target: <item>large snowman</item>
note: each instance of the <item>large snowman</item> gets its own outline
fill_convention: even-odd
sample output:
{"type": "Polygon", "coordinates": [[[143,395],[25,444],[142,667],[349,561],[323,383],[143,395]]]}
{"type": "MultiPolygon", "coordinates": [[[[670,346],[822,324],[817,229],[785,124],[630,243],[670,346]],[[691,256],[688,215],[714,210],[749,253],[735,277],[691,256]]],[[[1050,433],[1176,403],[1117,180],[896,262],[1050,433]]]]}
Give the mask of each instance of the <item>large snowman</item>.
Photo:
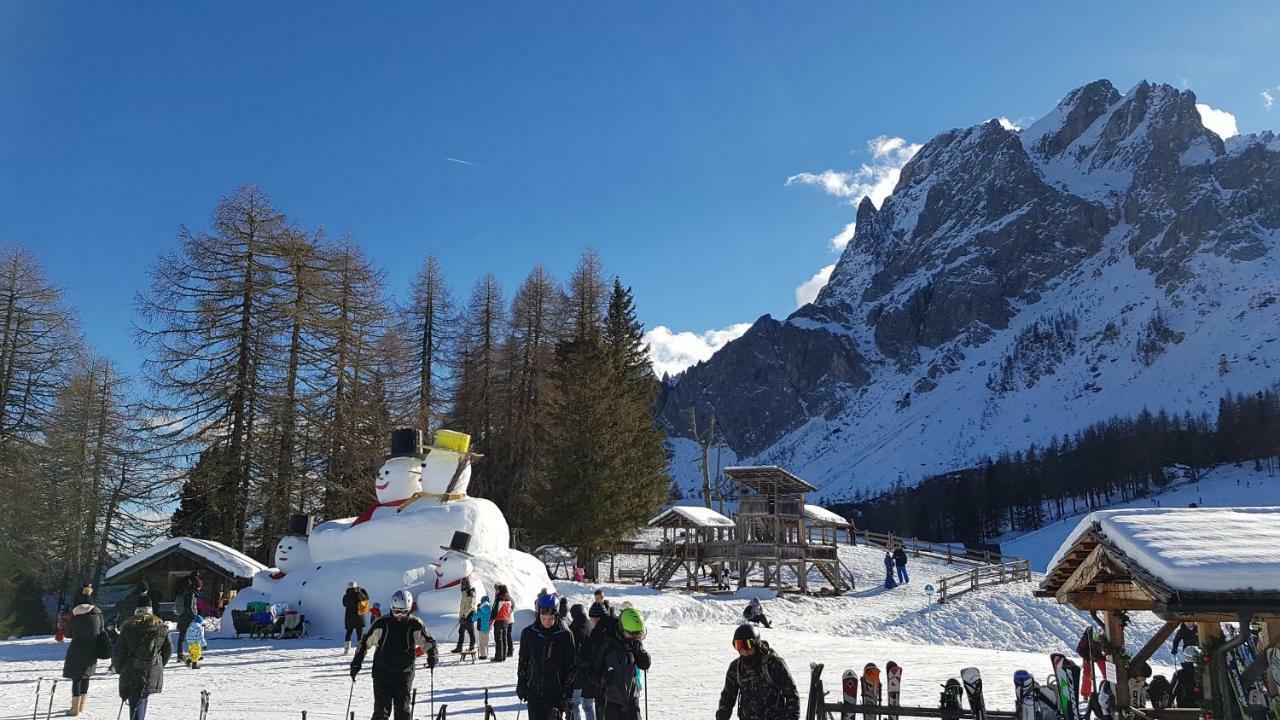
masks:
{"type": "Polygon", "coordinates": [[[417,600],[417,613],[441,641],[455,632],[462,580],[466,578],[480,595],[491,594],[497,584],[507,585],[516,609],[531,609],[539,591],[553,586],[542,563],[530,555],[510,548],[510,531],[504,516],[490,500],[467,496],[472,460],[479,456],[469,451],[470,436],[446,430],[437,431],[434,444],[423,452],[419,431],[401,428],[392,434],[392,451],[374,481],[377,501],[358,516],[321,523],[308,537],[286,535],[275,550],[276,567],[257,574],[251,587],[240,592],[227,608],[222,625],[224,634],[232,632],[231,610],[244,610],[249,602],[283,603],[306,617],[312,634],[337,638],[343,631],[344,609],[340,599],[351,580],[367,590],[371,600],[387,608],[394,591],[407,587],[417,600]]]}

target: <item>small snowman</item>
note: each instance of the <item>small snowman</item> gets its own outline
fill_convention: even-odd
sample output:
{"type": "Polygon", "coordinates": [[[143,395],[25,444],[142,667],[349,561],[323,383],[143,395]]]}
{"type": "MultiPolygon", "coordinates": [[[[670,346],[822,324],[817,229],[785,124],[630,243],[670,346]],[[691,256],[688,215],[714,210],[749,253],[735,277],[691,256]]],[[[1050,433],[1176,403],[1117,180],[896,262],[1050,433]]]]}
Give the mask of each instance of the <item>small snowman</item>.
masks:
{"type": "Polygon", "coordinates": [[[310,565],[312,561],[309,549],[308,537],[300,535],[285,535],[280,540],[275,548],[273,564],[281,577],[292,570],[310,565]]]}

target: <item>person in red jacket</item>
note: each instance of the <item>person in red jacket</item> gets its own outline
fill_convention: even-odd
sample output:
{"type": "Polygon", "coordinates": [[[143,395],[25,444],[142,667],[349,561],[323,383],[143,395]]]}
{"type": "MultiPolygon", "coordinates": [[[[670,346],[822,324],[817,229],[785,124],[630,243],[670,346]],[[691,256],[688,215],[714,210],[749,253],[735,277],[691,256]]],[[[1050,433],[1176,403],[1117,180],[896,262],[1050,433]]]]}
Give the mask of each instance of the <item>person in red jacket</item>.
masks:
{"type": "Polygon", "coordinates": [[[495,640],[495,655],[491,662],[501,662],[514,653],[511,627],[513,619],[513,603],[505,585],[496,585],[496,591],[492,621],[493,633],[495,640]]]}

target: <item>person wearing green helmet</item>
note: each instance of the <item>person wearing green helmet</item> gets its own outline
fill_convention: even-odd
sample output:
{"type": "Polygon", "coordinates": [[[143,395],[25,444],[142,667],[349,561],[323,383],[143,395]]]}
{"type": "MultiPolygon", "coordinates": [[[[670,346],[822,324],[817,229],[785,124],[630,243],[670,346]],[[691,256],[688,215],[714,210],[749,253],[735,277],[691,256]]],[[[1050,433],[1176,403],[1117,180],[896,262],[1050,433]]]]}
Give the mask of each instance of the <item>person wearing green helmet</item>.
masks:
{"type": "Polygon", "coordinates": [[[617,618],[606,616],[598,619],[599,644],[595,647],[595,664],[598,671],[597,716],[615,720],[640,720],[640,698],[643,691],[643,673],[651,667],[651,658],[642,643],[646,633],[643,616],[634,608],[625,608],[617,618]]]}

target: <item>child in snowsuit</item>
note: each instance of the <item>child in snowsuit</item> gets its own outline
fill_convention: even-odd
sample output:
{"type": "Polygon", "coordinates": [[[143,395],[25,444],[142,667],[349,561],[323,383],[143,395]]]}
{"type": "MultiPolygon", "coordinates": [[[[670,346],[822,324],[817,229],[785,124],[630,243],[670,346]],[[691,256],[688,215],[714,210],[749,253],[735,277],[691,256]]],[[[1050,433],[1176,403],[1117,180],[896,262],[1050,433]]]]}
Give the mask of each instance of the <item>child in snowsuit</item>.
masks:
{"type": "Polygon", "coordinates": [[[478,659],[488,659],[488,648],[491,622],[492,610],[488,596],[483,596],[474,614],[476,627],[479,636],[478,641],[478,659]]]}
{"type": "Polygon", "coordinates": [[[884,558],[884,564],[886,572],[886,577],[884,585],[885,589],[893,589],[897,584],[894,578],[895,563],[891,552],[887,551],[884,558]]]}
{"type": "Polygon", "coordinates": [[[752,598],[747,607],[744,611],[743,615],[747,622],[762,625],[767,628],[772,628],[764,613],[759,598],[752,598]]]}
{"type": "Polygon", "coordinates": [[[187,650],[186,664],[193,669],[199,669],[199,664],[203,656],[203,651],[207,646],[203,623],[204,619],[202,615],[196,614],[192,620],[182,641],[187,650]]]}

